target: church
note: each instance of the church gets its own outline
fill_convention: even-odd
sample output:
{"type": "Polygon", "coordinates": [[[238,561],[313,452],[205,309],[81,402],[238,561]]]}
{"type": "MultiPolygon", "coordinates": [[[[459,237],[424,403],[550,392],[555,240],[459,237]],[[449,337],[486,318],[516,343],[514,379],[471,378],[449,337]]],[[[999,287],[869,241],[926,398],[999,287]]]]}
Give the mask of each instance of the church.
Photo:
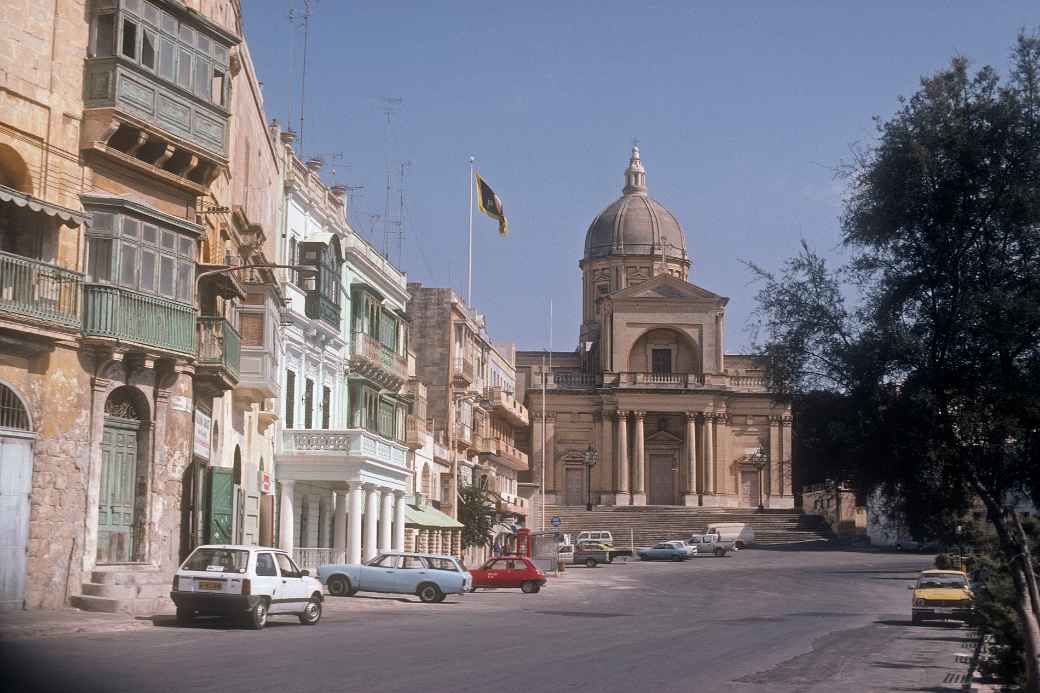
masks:
{"type": "Polygon", "coordinates": [[[675,216],[647,194],[646,171],[634,145],[625,175],[623,195],[596,216],[587,230],[580,268],[583,280],[579,345],[573,352],[518,351],[518,375],[531,416],[530,469],[521,481],[548,505],[700,506],[742,508],[793,508],[790,404],[774,402],[766,389],[763,366],[755,357],[725,353],[725,309],[729,299],[689,282],[692,261],[685,233],[675,216]]]}

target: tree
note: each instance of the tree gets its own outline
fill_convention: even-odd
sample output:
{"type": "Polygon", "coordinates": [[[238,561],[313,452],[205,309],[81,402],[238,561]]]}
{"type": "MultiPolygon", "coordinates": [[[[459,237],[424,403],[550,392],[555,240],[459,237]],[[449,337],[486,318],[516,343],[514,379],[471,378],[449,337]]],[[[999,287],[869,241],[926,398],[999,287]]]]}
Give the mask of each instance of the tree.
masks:
{"type": "Polygon", "coordinates": [[[461,541],[464,549],[474,547],[484,547],[489,545],[493,539],[495,519],[495,495],[490,492],[475,485],[468,485],[459,488],[459,520],[463,525],[461,541]]]}
{"type": "Polygon", "coordinates": [[[805,244],[778,277],[754,267],[764,285],[758,297],[760,348],[766,359],[770,386],[777,396],[793,396],[816,389],[836,391],[856,414],[844,433],[856,446],[858,481],[883,488],[901,503],[911,527],[943,523],[963,513],[976,500],[985,505],[1017,595],[1016,612],[1023,639],[1028,690],[1040,693],[1040,612],[1031,565],[1022,558],[1024,539],[1011,520],[1010,507],[1018,496],[1040,500],[1040,35],[1021,34],[1013,52],[1010,74],[1004,81],[988,66],[971,75],[966,60],[957,56],[947,69],[921,80],[921,88],[887,121],[878,120],[878,140],[847,168],[849,192],[841,222],[843,243],[852,256],[847,266],[833,270],[805,244]]]}

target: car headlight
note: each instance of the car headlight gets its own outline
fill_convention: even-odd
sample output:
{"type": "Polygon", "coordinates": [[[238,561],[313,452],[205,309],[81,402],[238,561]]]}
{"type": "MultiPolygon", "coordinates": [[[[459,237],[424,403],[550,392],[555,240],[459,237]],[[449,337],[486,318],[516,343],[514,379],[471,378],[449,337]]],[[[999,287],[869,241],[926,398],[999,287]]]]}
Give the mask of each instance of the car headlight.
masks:
{"type": "Polygon", "coordinates": [[[919,598],[914,600],[914,606],[921,607],[925,606],[926,602],[926,600],[922,598],[919,598]]]}

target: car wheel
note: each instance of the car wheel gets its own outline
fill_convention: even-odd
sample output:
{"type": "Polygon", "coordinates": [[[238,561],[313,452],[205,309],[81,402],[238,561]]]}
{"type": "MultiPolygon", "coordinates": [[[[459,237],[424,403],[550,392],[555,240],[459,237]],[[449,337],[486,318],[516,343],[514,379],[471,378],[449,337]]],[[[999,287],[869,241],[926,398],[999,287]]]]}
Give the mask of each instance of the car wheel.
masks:
{"type": "Polygon", "coordinates": [[[468,589],[469,593],[475,593],[477,589],[475,586],[468,589]]]}
{"type": "Polygon", "coordinates": [[[716,548],[715,550],[714,548],[713,554],[717,557],[722,555],[722,553],[720,549],[716,548]]]}
{"type": "Polygon", "coordinates": [[[915,625],[919,625],[923,622],[922,621],[921,617],[916,614],[912,615],[912,624],[915,625]]]}
{"type": "Polygon", "coordinates": [[[678,555],[673,555],[670,559],[674,562],[678,562],[682,560],[682,556],[678,555]]]}
{"type": "Polygon", "coordinates": [[[741,541],[736,541],[734,547],[739,550],[745,548],[745,544],[741,541]]]}
{"type": "Polygon", "coordinates": [[[268,617],[268,605],[265,599],[260,599],[252,609],[248,612],[246,620],[247,626],[255,630],[261,630],[267,625],[268,617]]]}
{"type": "Polygon", "coordinates": [[[521,589],[523,593],[527,594],[531,594],[536,593],[540,591],[540,586],[536,582],[530,581],[526,581],[521,584],[521,589]]]}
{"type": "Polygon", "coordinates": [[[327,583],[328,590],[330,595],[339,597],[352,596],[354,592],[352,591],[349,579],[343,576],[334,576],[329,579],[327,583]]]}
{"type": "Polygon", "coordinates": [[[176,610],[176,623],[180,626],[188,626],[193,623],[194,615],[194,611],[183,607],[178,607],[176,610]]]}
{"type": "Polygon", "coordinates": [[[322,613],[322,605],[320,596],[314,595],[311,600],[305,607],[304,612],[299,615],[299,620],[302,625],[316,625],[320,620],[322,613]]]}
{"type": "Polygon", "coordinates": [[[417,594],[421,601],[425,603],[435,603],[443,599],[443,594],[437,585],[430,583],[424,583],[418,587],[417,594]]]}
{"type": "Polygon", "coordinates": [[[597,562],[595,559],[591,558],[587,558],[584,562],[585,566],[588,568],[594,568],[597,566],[597,562]]]}

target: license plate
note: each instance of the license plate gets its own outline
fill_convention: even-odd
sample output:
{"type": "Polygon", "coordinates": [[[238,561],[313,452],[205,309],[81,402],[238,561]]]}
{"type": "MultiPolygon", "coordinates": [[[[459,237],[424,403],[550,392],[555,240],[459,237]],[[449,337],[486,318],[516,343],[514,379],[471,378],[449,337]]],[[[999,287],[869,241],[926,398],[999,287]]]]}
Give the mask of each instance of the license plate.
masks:
{"type": "Polygon", "coordinates": [[[199,590],[203,590],[220,591],[223,586],[221,582],[217,581],[200,580],[198,583],[199,590]]]}

